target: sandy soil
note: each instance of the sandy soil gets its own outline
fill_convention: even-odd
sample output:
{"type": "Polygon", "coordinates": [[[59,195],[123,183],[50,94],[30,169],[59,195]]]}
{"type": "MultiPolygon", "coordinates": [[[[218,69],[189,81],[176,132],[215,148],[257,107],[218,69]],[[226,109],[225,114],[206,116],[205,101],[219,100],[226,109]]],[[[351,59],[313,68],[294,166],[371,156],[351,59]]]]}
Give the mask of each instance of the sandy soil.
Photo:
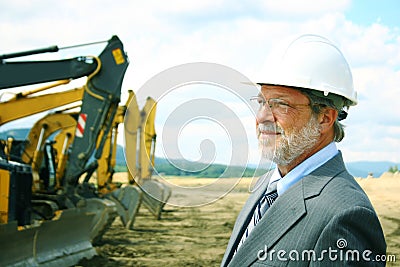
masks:
{"type": "MultiPolygon", "coordinates": [[[[219,266],[236,217],[248,195],[247,191],[252,180],[243,178],[238,185],[227,195],[221,199],[211,204],[186,208],[168,205],[164,207],[161,220],[157,220],[142,204],[135,221],[134,230],[126,230],[118,217],[114,222],[108,232],[104,235],[102,243],[96,246],[98,255],[89,260],[84,259],[77,266],[87,267],[92,266],[165,266],[219,266]]],[[[400,259],[400,193],[400,175],[385,174],[380,178],[357,179],[368,195],[377,211],[384,230],[388,247],[388,254],[393,254],[400,259]]],[[[167,180],[174,184],[188,187],[193,186],[200,187],[212,183],[212,179],[175,178],[167,180]]],[[[174,193],[173,197],[176,201],[180,198],[192,198],[197,196],[174,193]]],[[[124,182],[124,174],[118,174],[116,178],[124,182]]],[[[199,197],[213,198],[209,195],[199,197]]],[[[390,263],[386,266],[397,266],[390,263]]],[[[221,189],[226,189],[223,185],[221,189]]]]}
{"type": "Polygon", "coordinates": [[[387,244],[387,254],[395,255],[397,259],[397,263],[388,263],[387,266],[400,266],[400,192],[400,172],[395,175],[386,173],[379,178],[356,179],[368,195],[378,215],[383,228],[387,244]]]}

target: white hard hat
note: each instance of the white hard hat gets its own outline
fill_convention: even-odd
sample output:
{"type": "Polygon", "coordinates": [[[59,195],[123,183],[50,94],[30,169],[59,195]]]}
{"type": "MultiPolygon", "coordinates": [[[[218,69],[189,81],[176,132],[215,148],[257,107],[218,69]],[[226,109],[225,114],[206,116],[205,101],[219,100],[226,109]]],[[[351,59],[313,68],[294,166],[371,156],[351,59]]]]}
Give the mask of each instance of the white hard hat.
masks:
{"type": "Polygon", "coordinates": [[[329,97],[335,94],[343,97],[350,101],[346,104],[351,106],[357,104],[357,94],[353,86],[352,74],[349,66],[345,58],[341,52],[332,42],[325,38],[317,35],[302,35],[293,41],[286,50],[281,60],[273,71],[269,76],[265,76],[266,81],[256,83],[261,85],[266,84],[279,85],[316,90],[322,92],[325,97],[329,97]]]}

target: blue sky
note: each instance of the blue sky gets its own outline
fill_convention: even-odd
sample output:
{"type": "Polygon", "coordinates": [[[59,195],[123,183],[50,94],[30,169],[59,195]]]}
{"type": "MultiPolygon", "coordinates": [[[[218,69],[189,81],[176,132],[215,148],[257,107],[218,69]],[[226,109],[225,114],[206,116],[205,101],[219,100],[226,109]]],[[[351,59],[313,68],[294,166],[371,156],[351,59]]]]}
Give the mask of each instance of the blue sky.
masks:
{"type": "Polygon", "coordinates": [[[357,24],[367,26],[371,25],[373,23],[378,21],[383,24],[390,27],[400,27],[400,18],[398,15],[400,5],[399,1],[395,0],[386,0],[382,1],[374,0],[357,0],[352,2],[349,9],[345,11],[345,15],[348,19],[357,24]]]}
{"type": "MultiPolygon", "coordinates": [[[[346,0],[297,1],[293,0],[272,1],[266,0],[237,1],[219,0],[188,1],[172,0],[164,3],[159,1],[56,1],[10,1],[0,0],[0,32],[1,36],[0,53],[25,50],[53,45],[65,46],[107,39],[116,34],[122,39],[131,61],[123,85],[123,102],[129,88],[139,92],[144,83],[160,72],[177,65],[192,62],[211,62],[228,66],[254,80],[267,70],[270,57],[283,46],[284,41],[304,33],[320,34],[338,44],[352,68],[355,87],[359,94],[359,105],[350,109],[349,116],[346,120],[346,137],[338,146],[342,151],[346,161],[381,160],[400,162],[400,111],[398,105],[400,82],[400,19],[397,13],[400,9],[400,1],[346,0]]],[[[216,150],[215,162],[228,163],[235,148],[231,147],[232,141],[229,135],[224,137],[224,127],[212,120],[195,120],[180,127],[181,139],[177,141],[181,154],[191,160],[201,158],[200,147],[203,140],[211,140],[216,150]]],[[[182,88],[166,94],[162,99],[158,99],[157,128],[159,138],[157,150],[157,156],[163,156],[163,132],[164,124],[173,110],[174,105],[179,106],[195,97],[194,89],[182,88]]],[[[100,52],[100,47],[91,47],[83,49],[70,50],[54,55],[43,55],[43,58],[62,58],[79,55],[91,55],[100,52]]],[[[250,112],[237,106],[226,104],[245,120],[239,122],[248,130],[250,140],[254,130],[250,112]]],[[[214,98],[223,103],[231,102],[230,95],[209,94],[209,98],[214,98]]],[[[257,161],[255,143],[248,140],[251,153],[250,162],[257,161]]],[[[150,90],[139,95],[139,103],[143,103],[146,96],[154,93],[150,90]]],[[[14,126],[4,125],[3,129],[14,126]]]]}

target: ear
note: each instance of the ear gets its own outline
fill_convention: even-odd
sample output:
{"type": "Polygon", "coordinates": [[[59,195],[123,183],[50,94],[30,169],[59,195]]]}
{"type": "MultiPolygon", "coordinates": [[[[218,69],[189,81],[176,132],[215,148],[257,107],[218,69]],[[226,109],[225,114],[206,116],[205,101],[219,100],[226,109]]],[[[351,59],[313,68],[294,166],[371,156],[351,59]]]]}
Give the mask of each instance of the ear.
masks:
{"type": "Polygon", "coordinates": [[[326,133],[331,129],[333,129],[333,125],[336,120],[338,115],[338,111],[334,109],[330,108],[326,108],[324,109],[323,109],[319,116],[319,118],[320,130],[321,134],[326,133]]]}

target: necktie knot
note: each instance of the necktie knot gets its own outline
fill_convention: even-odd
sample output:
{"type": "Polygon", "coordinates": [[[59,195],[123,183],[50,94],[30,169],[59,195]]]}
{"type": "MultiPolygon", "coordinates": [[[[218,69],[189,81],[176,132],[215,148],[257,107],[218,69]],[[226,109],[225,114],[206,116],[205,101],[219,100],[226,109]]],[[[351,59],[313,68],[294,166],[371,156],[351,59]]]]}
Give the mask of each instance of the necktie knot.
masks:
{"type": "Polygon", "coordinates": [[[275,192],[277,191],[277,187],[278,183],[279,180],[274,180],[276,181],[273,181],[269,184],[265,194],[272,193],[270,192],[275,192]]]}
{"type": "Polygon", "coordinates": [[[259,204],[260,212],[259,217],[260,217],[258,221],[256,222],[258,222],[265,213],[267,209],[271,206],[276,199],[277,199],[278,195],[277,191],[276,190],[268,193],[266,193],[264,194],[259,204]]]}
{"type": "Polygon", "coordinates": [[[273,181],[269,184],[267,189],[260,201],[257,208],[261,209],[260,210],[260,213],[259,218],[257,222],[259,221],[266,211],[273,203],[277,198],[278,196],[277,189],[278,181],[280,180],[276,180],[274,181],[273,181]]]}

